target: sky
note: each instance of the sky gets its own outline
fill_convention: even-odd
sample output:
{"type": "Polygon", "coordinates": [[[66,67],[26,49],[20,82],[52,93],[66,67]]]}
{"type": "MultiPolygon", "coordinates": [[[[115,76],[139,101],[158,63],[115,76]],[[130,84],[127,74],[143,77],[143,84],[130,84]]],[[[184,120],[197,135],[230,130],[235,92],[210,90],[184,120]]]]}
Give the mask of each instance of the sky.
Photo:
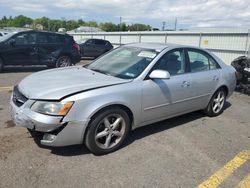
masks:
{"type": "Polygon", "coordinates": [[[166,22],[165,28],[172,29],[174,28],[175,18],[177,18],[177,29],[204,27],[239,27],[250,28],[250,0],[170,0],[52,0],[0,0],[0,17],[7,16],[16,16],[21,14],[32,18],[36,18],[44,16],[54,19],[64,19],[68,20],[73,19],[82,19],[87,21],[108,22],[119,23],[121,17],[122,17],[122,21],[128,24],[137,23],[147,24],[157,28],[162,28],[162,21],[166,22]]]}

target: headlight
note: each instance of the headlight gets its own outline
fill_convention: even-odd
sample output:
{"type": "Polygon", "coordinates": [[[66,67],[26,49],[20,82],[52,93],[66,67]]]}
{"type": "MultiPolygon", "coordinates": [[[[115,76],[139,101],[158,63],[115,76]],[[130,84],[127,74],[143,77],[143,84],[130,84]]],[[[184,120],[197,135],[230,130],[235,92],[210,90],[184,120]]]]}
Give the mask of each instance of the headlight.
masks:
{"type": "Polygon", "coordinates": [[[37,101],[31,106],[31,110],[32,110],[39,113],[50,115],[55,115],[62,116],[66,115],[68,111],[69,111],[73,104],[73,102],[55,102],[41,101],[37,101]]]}

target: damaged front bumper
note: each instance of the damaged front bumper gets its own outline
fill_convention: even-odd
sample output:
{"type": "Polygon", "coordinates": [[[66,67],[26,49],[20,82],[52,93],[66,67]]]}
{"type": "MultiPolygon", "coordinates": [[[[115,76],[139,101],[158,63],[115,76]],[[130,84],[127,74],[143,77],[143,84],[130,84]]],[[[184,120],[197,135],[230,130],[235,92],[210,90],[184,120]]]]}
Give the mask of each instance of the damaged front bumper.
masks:
{"type": "Polygon", "coordinates": [[[40,141],[42,145],[51,146],[65,146],[79,144],[83,144],[84,133],[88,123],[88,120],[78,121],[74,121],[64,122],[62,116],[51,116],[38,113],[33,111],[29,108],[31,101],[29,100],[21,106],[19,107],[15,105],[11,98],[10,105],[10,110],[12,119],[16,125],[18,125],[29,129],[29,130],[41,133],[43,135],[40,141]]]}

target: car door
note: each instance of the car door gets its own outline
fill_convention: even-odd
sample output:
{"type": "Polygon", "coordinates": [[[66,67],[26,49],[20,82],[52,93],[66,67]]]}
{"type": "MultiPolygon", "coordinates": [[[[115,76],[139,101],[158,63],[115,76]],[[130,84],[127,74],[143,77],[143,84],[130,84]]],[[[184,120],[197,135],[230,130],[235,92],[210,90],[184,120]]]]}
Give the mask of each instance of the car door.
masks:
{"type": "Polygon", "coordinates": [[[38,60],[37,47],[35,43],[36,39],[36,36],[34,32],[23,32],[15,35],[7,41],[7,45],[5,51],[4,49],[4,53],[6,60],[7,64],[12,65],[30,65],[35,64],[38,60]]]}
{"type": "Polygon", "coordinates": [[[201,109],[199,108],[204,108],[215,91],[219,82],[220,77],[221,73],[221,70],[218,63],[207,53],[205,51],[196,49],[187,49],[187,57],[189,64],[190,68],[191,84],[193,103],[194,108],[201,109]]]}
{"type": "Polygon", "coordinates": [[[105,46],[106,42],[104,40],[100,40],[96,39],[95,42],[95,49],[96,47],[95,52],[95,57],[99,56],[105,53],[106,51],[106,47],[105,46]]]}
{"type": "Polygon", "coordinates": [[[95,56],[95,44],[94,39],[90,39],[86,41],[84,45],[84,53],[83,51],[84,55],[84,56],[88,57],[92,57],[95,56]]]}
{"type": "Polygon", "coordinates": [[[39,31],[37,38],[37,42],[39,50],[39,57],[40,61],[39,64],[45,64],[49,62],[47,61],[51,61],[51,55],[52,53],[57,51],[61,47],[62,43],[61,44],[60,39],[58,35],[52,33],[40,32],[39,31]]]}
{"type": "Polygon", "coordinates": [[[191,93],[190,84],[191,81],[190,74],[187,74],[187,67],[185,58],[185,54],[183,49],[176,49],[166,53],[155,65],[151,71],[160,69],[161,70],[167,70],[170,74],[170,79],[153,79],[147,78],[143,81],[142,108],[142,115],[144,122],[153,121],[159,119],[177,115],[185,112],[189,111],[191,103],[190,102],[191,93]]]}

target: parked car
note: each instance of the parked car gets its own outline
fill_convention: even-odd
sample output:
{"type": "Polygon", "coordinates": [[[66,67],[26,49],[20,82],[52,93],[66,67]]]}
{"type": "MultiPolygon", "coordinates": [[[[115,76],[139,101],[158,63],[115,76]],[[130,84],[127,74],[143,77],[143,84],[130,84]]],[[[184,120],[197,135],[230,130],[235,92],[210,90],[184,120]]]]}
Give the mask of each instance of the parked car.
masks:
{"type": "Polygon", "coordinates": [[[113,47],[111,43],[109,41],[100,39],[86,39],[79,42],[81,50],[81,53],[82,57],[98,57],[103,54],[113,49],[113,47]]]}
{"type": "Polygon", "coordinates": [[[224,64],[218,57],[207,51],[199,48],[179,45],[167,44],[138,43],[125,45],[110,52],[88,65],[48,70],[32,74],[24,79],[15,87],[10,101],[12,117],[15,123],[35,132],[41,132],[43,136],[40,141],[42,145],[53,146],[63,146],[84,143],[90,151],[97,155],[112,152],[119,148],[126,138],[130,130],[162,120],[197,110],[203,110],[209,116],[216,116],[222,113],[226,99],[233,93],[236,84],[235,69],[231,66],[224,64]]]}
{"type": "Polygon", "coordinates": [[[245,56],[240,56],[232,61],[231,65],[236,69],[237,73],[237,79],[236,90],[237,90],[250,95],[250,58],[249,58],[245,56]]]}
{"type": "Polygon", "coordinates": [[[49,32],[37,31],[31,30],[27,30],[29,31],[14,32],[4,36],[0,38],[0,70],[2,70],[4,66],[13,65],[46,65],[49,67],[58,67],[69,66],[74,64],[80,61],[80,50],[79,45],[75,43],[72,36],[65,34],[61,34],[49,32]]]}

